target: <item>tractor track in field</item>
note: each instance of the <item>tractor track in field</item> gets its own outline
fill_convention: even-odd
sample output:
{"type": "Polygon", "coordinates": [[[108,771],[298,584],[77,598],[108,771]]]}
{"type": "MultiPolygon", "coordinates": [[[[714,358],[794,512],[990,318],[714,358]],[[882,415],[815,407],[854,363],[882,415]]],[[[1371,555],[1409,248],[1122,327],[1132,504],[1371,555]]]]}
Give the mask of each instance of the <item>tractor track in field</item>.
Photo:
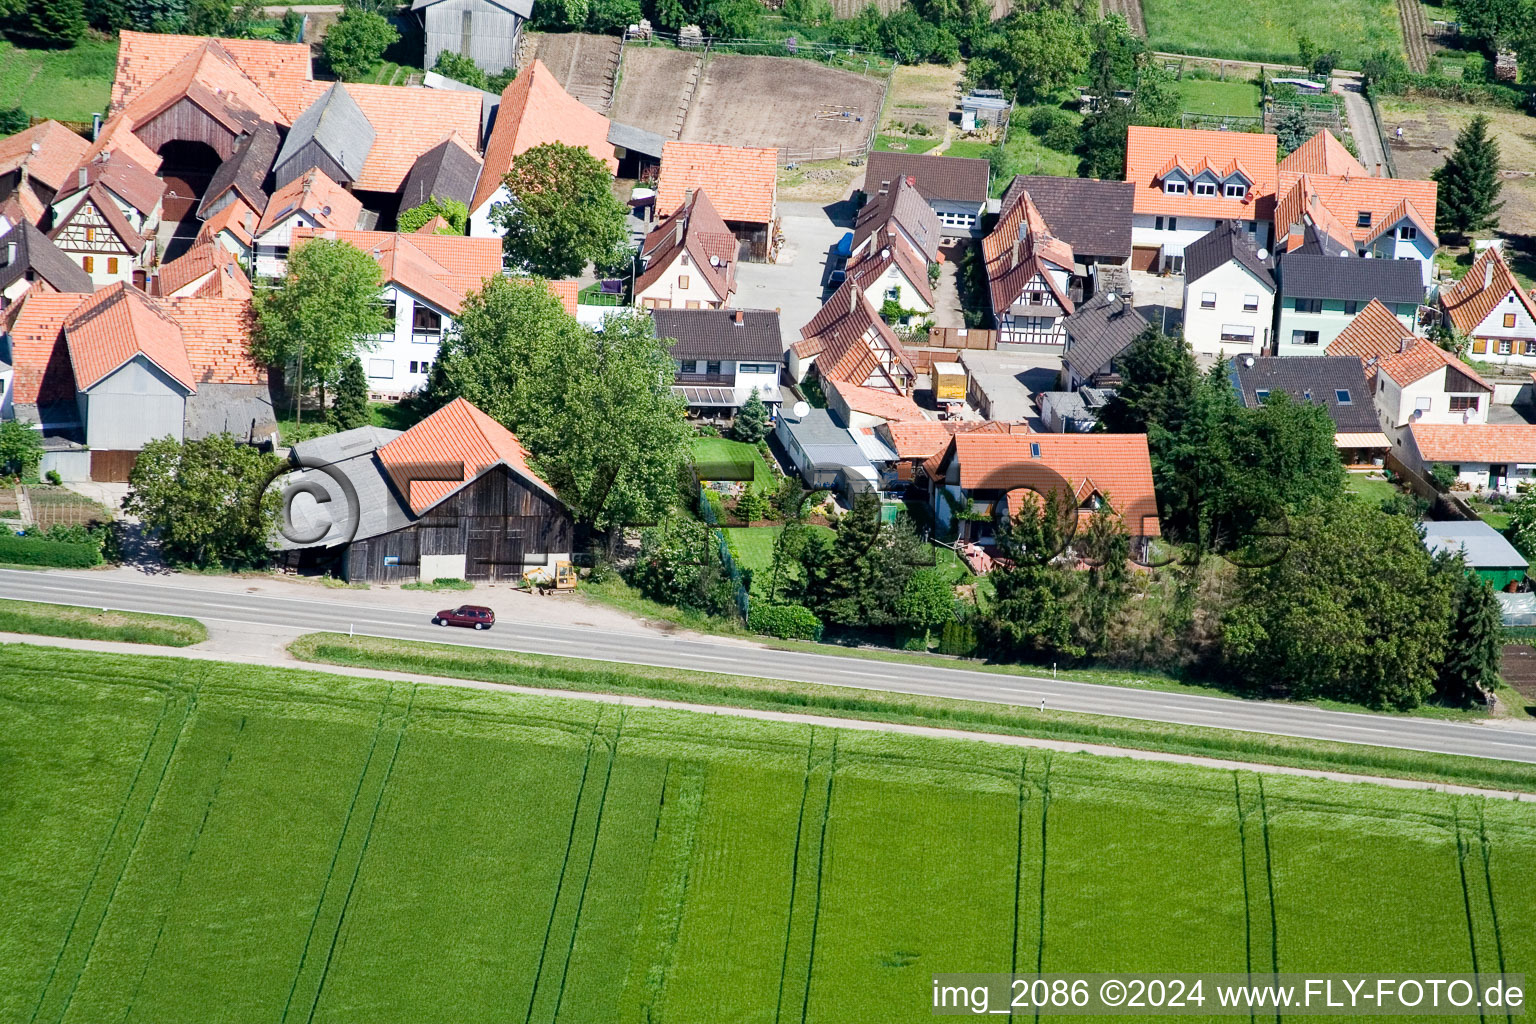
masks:
{"type": "Polygon", "coordinates": [[[202,816],[189,844],[187,854],[181,866],[166,902],[166,909],[157,928],[156,934],[133,990],[127,1002],[120,1024],[125,1024],[131,1017],[133,1009],[163,937],[166,925],[173,911],[186,873],[193,859],[210,816],[247,723],[247,717],[243,715],[239,718],[237,727],[204,808],[202,816]]]}
{"type": "MultiPolygon", "coordinates": [[[[1040,874],[1038,898],[1038,919],[1036,973],[1043,973],[1043,960],[1046,930],[1046,910],[1048,815],[1051,799],[1050,776],[1052,765],[1052,757],[1048,753],[1045,758],[1045,769],[1041,784],[1040,865],[1040,874]]],[[[1037,1008],[1036,1020],[1039,1015],[1037,1008]]]]}
{"type": "MultiPolygon", "coordinates": [[[[1502,936],[1491,874],[1491,862],[1492,850],[1487,838],[1484,805],[1478,804],[1478,837],[1484,880],[1494,935],[1496,956],[1500,974],[1506,973],[1507,967],[1502,936]]],[[[1507,1024],[1513,1024],[1513,1015],[1507,1011],[1505,1015],[1507,1024]]]]}
{"type": "Polygon", "coordinates": [[[164,784],[166,774],[195,709],[203,671],[198,681],[189,687],[168,689],[166,700],[117,818],[99,857],[90,883],[85,889],[55,963],[32,1016],[34,1022],[45,1001],[57,968],[67,951],[77,923],[94,888],[101,866],[117,837],[125,815],[139,788],[139,782],[155,748],[173,700],[179,695],[187,698],[180,718],[160,766],[156,779],[119,866],[79,965],[56,1019],[60,1022],[64,1019],[86,969],[120,885],[164,784]]]}
{"type": "MultiPolygon", "coordinates": [[[[1467,879],[1466,861],[1469,850],[1469,843],[1463,833],[1458,809],[1453,808],[1453,825],[1459,881],[1463,898],[1463,903],[1473,975],[1481,974],[1477,938],[1477,932],[1472,904],[1471,888],[1467,879]]],[[[1479,1015],[1480,1022],[1485,1019],[1480,1010],[1479,1015]]]]}
{"type": "Polygon", "coordinates": [[[1397,4],[1407,60],[1410,69],[1416,73],[1422,74],[1427,71],[1429,56],[1428,35],[1429,26],[1422,6],[1419,0],[1397,0],[1397,4]]]}
{"type": "Polygon", "coordinates": [[[1022,866],[1024,851],[1024,834],[1027,781],[1028,754],[1026,752],[1021,758],[1018,785],[1016,833],[1016,849],[1013,902],[1013,937],[1010,964],[1010,973],[1018,974],[1020,906],[1022,879],[1022,866]]]}
{"type": "Polygon", "coordinates": [[[781,960],[781,970],[774,1019],[775,1024],[779,1024],[781,1015],[791,939],[793,933],[794,911],[806,804],[808,799],[815,741],[815,726],[809,729],[806,754],[806,762],[792,858],[783,954],[781,960]]]}
{"type": "Polygon", "coordinates": [[[386,793],[404,736],[407,730],[419,687],[413,683],[405,710],[396,733],[394,745],[368,821],[333,933],[307,1020],[313,1022],[333,960],[337,942],[343,931],[358,877],[366,857],[367,848],[386,793]]]}
{"type": "Polygon", "coordinates": [[[806,1024],[814,972],[815,949],[817,940],[822,902],[823,876],[827,828],[831,809],[837,765],[838,735],[834,732],[820,831],[820,838],[817,855],[815,898],[802,1001],[801,1024],[806,1024]]]}
{"type": "MultiPolygon", "coordinates": [[[[1275,896],[1272,849],[1267,802],[1262,775],[1257,778],[1259,794],[1259,807],[1261,815],[1265,870],[1270,918],[1271,950],[1271,963],[1273,972],[1278,974],[1280,970],[1280,963],[1278,951],[1278,916],[1275,896]]],[[[1277,1008],[1275,1021],[1279,1024],[1282,1016],[1277,1008]]]]}

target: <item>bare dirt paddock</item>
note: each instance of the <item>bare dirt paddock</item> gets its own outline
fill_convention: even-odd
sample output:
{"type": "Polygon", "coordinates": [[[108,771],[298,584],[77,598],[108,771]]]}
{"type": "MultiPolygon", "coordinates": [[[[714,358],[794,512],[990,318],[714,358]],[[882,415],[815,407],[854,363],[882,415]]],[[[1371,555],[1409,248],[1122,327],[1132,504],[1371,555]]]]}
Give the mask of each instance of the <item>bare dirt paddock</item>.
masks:
{"type": "Polygon", "coordinates": [[[720,54],[709,58],[701,84],[688,112],[682,135],[683,140],[772,147],[812,159],[861,154],[877,125],[884,80],[826,66],[812,60],[720,54]]]}
{"type": "Polygon", "coordinates": [[[696,52],[630,44],[625,46],[617,93],[609,116],[617,122],[657,133],[669,139],[675,125],[681,97],[691,69],[700,57],[696,52]]]}

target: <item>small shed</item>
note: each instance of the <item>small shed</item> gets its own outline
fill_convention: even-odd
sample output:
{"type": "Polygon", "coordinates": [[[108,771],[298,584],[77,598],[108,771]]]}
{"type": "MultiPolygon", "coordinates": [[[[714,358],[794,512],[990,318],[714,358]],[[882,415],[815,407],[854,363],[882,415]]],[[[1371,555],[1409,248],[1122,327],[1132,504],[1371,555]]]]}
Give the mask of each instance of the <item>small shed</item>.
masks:
{"type": "Polygon", "coordinates": [[[935,401],[942,403],[962,403],[966,400],[967,377],[965,367],[959,362],[935,362],[932,366],[932,381],[935,401]]]}
{"type": "Polygon", "coordinates": [[[961,129],[971,131],[982,125],[995,126],[1007,123],[1011,106],[1000,90],[976,90],[963,98],[961,104],[961,129]]]}
{"type": "Polygon", "coordinates": [[[1433,553],[1461,551],[1468,567],[1497,590],[1502,590],[1525,579],[1529,563],[1502,534],[1482,519],[1468,521],[1428,522],[1423,525],[1425,546],[1433,553]]]}

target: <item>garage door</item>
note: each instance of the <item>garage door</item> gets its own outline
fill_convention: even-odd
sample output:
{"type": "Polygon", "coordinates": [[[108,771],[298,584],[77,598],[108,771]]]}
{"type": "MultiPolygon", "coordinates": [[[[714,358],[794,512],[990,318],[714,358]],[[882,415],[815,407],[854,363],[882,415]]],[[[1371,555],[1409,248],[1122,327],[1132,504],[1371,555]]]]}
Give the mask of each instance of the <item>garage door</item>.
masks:
{"type": "Polygon", "coordinates": [[[117,451],[91,450],[90,479],[97,482],[127,482],[136,460],[138,451],[117,451]]]}
{"type": "Polygon", "coordinates": [[[1134,246],[1131,261],[1131,269],[1135,271],[1148,272],[1154,272],[1160,263],[1161,246],[1134,246]]]}

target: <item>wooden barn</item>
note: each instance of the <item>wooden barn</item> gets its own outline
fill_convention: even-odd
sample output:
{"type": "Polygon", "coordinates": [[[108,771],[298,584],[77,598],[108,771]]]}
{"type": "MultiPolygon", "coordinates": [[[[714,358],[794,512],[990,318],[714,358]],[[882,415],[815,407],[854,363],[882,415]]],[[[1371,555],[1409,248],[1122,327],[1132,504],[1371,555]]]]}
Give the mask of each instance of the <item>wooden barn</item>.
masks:
{"type": "Polygon", "coordinates": [[[532,14],[533,0],[414,0],[411,8],[422,20],[425,38],[424,67],[431,68],[440,52],[447,51],[471,58],[486,72],[498,73],[516,65],[520,40],[524,25],[532,14]]]}
{"type": "Polygon", "coordinates": [[[402,582],[448,578],[488,581],[517,580],[529,569],[569,559],[573,541],[573,519],[554,491],[528,466],[528,455],[515,436],[467,401],[459,398],[403,433],[369,426],[313,439],[294,446],[292,458],[298,468],[289,486],[296,489],[280,546],[283,560],[294,568],[328,568],[349,581],[402,582]]]}

